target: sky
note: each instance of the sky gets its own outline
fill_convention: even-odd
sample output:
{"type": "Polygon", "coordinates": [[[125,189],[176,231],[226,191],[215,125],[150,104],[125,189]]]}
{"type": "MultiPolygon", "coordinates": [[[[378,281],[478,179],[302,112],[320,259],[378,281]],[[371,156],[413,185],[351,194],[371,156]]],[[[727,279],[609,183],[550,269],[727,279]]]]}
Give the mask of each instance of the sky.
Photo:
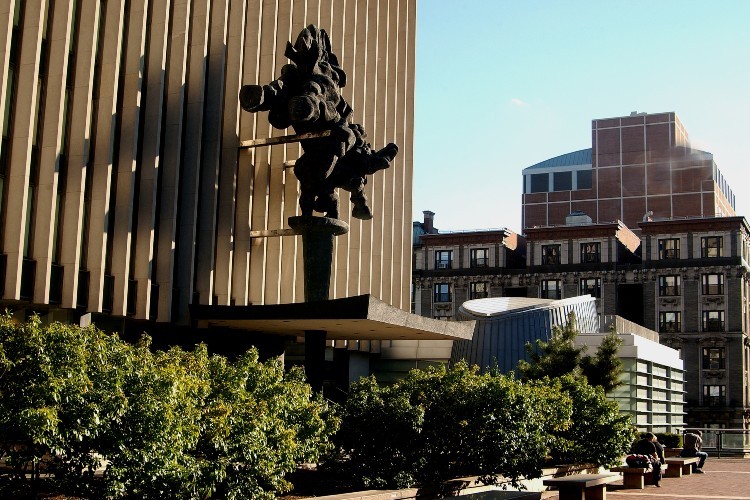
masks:
{"type": "Polygon", "coordinates": [[[522,169],[546,159],[591,146],[591,120],[628,115],[633,111],[653,113],[674,111],[687,130],[693,147],[713,153],[716,163],[736,196],[736,212],[750,219],[750,0],[595,0],[468,0],[461,2],[446,0],[419,0],[417,18],[413,220],[422,221],[424,209],[435,212],[435,226],[442,231],[499,228],[521,231],[522,169]]]}

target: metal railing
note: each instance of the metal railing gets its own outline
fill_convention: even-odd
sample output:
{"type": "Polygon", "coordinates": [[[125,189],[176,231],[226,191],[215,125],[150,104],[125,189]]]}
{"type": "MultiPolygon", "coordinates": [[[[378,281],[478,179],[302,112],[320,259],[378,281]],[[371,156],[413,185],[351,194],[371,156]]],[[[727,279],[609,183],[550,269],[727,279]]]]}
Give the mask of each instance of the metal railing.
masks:
{"type": "Polygon", "coordinates": [[[743,455],[750,454],[750,429],[730,429],[724,428],[720,429],[714,428],[687,428],[686,432],[697,430],[701,430],[703,443],[702,450],[708,452],[715,452],[717,458],[721,458],[722,454],[727,455],[743,455]]]}

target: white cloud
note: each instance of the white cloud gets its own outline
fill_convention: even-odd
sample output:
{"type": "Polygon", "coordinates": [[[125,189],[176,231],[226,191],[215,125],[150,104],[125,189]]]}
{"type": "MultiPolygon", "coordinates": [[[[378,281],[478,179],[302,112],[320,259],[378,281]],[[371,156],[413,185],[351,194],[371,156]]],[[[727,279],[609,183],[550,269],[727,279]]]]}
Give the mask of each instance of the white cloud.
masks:
{"type": "Polygon", "coordinates": [[[510,102],[514,105],[520,107],[524,107],[529,105],[529,104],[518,98],[512,98],[510,102]]]}

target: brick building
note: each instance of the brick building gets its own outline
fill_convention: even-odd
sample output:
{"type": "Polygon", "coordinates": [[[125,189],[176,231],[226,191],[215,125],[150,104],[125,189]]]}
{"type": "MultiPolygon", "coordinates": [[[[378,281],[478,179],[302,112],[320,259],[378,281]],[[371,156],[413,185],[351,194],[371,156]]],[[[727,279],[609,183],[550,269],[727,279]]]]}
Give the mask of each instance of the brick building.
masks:
{"type": "Polygon", "coordinates": [[[594,222],[610,222],[620,219],[635,232],[639,232],[638,224],[647,213],[659,218],[733,216],[735,203],[734,196],[709,152],[692,149],[685,129],[674,112],[651,114],[633,112],[629,116],[592,120],[592,148],[569,153],[537,163],[523,170],[522,227],[564,225],[565,217],[572,212],[581,211],[589,215],[594,222]]]}
{"type": "Polygon", "coordinates": [[[415,313],[450,320],[465,300],[486,297],[524,297],[546,299],[565,299],[588,294],[596,299],[596,310],[601,318],[619,316],[658,333],[662,344],[679,350],[684,361],[687,421],[688,426],[705,427],[750,428],[750,227],[743,217],[707,217],[664,220],[653,219],[638,223],[639,236],[622,222],[596,223],[584,214],[570,214],[562,226],[527,228],[525,237],[508,231],[479,231],[424,235],[415,249],[413,286],[415,313]],[[488,267],[478,267],[476,263],[485,248],[489,254],[488,267]],[[525,261],[515,260],[525,254],[525,261]]]}

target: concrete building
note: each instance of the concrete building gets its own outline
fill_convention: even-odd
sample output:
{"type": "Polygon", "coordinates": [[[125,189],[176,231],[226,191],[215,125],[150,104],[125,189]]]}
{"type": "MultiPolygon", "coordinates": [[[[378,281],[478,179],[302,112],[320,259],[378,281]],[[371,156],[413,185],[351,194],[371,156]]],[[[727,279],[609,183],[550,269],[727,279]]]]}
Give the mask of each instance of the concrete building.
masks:
{"type": "Polygon", "coordinates": [[[590,216],[594,222],[610,222],[620,219],[637,234],[638,224],[647,213],[659,218],[734,216],[735,197],[715,163],[712,154],[691,148],[687,132],[674,112],[650,114],[633,112],[628,116],[592,120],[592,148],[567,153],[541,162],[524,169],[522,227],[551,226],[564,224],[566,215],[580,210],[590,216]]]}
{"type": "Polygon", "coordinates": [[[331,328],[327,357],[352,356],[351,373],[368,370],[356,357],[376,358],[394,348],[391,358],[418,352],[423,333],[436,330],[429,322],[410,330],[398,311],[409,314],[411,245],[416,1],[279,0],[275,2],[239,0],[10,0],[0,3],[0,222],[0,310],[9,309],[21,320],[36,312],[45,320],[92,321],[104,329],[135,335],[146,330],[158,344],[209,342],[236,352],[249,344],[264,345],[274,354],[283,348],[291,362],[298,356],[296,338],[317,320],[331,328]],[[312,311],[271,307],[303,302],[301,238],[266,235],[287,228],[287,218],[298,214],[298,183],[290,167],[301,152],[298,143],[242,150],[242,141],[280,136],[288,132],[271,128],[265,115],[242,112],[237,98],[241,85],[272,82],[286,63],[283,46],[311,22],[326,29],[348,78],[342,94],[354,110],[352,121],[363,125],[374,148],[394,141],[400,150],[391,167],[370,177],[365,191],[376,217],[368,222],[350,217],[350,200],[342,195],[341,217],[351,228],[335,242],[330,298],[359,311],[344,322],[336,323],[337,308],[312,311]],[[288,329],[279,329],[280,315],[295,313],[288,329]],[[398,350],[402,338],[409,349],[398,350]]]}
{"type": "Polygon", "coordinates": [[[595,299],[588,294],[559,300],[526,298],[489,298],[466,301],[459,309],[459,318],[476,322],[473,339],[453,341],[451,363],[463,360],[478,365],[482,371],[496,369],[505,373],[516,369],[519,360],[530,360],[524,345],[540,340],[549,341],[553,327],[566,325],[569,313],[575,313],[577,329],[581,332],[576,339],[577,347],[585,346],[587,354],[593,355],[613,323],[623,343],[618,354],[624,365],[621,386],[608,395],[642,432],[678,432],[685,426],[684,417],[685,376],[683,364],[678,351],[660,344],[657,333],[616,316],[599,317],[596,312],[595,299]]]}
{"type": "Polygon", "coordinates": [[[326,28],[350,80],[343,93],[375,146],[393,141],[401,147],[393,166],[371,178],[367,194],[377,216],[372,222],[349,218],[349,200],[342,199],[342,215],[352,230],[338,239],[333,274],[332,299],[368,293],[396,307],[408,310],[411,250],[410,225],[412,180],[415,2],[282,1],[274,3],[239,0],[156,1],[138,0],[95,1],[9,0],[0,6],[0,109],[3,115],[0,184],[2,194],[0,256],[2,306],[64,311],[72,320],[87,312],[161,323],[189,324],[189,304],[239,305],[288,303],[301,300],[300,243],[297,237],[257,238],[257,231],[285,228],[288,216],[297,214],[297,181],[285,164],[299,156],[298,144],[240,151],[240,141],[284,134],[271,128],[264,117],[240,111],[237,92],[242,84],[273,81],[286,61],[282,46],[310,22],[326,28]]]}

